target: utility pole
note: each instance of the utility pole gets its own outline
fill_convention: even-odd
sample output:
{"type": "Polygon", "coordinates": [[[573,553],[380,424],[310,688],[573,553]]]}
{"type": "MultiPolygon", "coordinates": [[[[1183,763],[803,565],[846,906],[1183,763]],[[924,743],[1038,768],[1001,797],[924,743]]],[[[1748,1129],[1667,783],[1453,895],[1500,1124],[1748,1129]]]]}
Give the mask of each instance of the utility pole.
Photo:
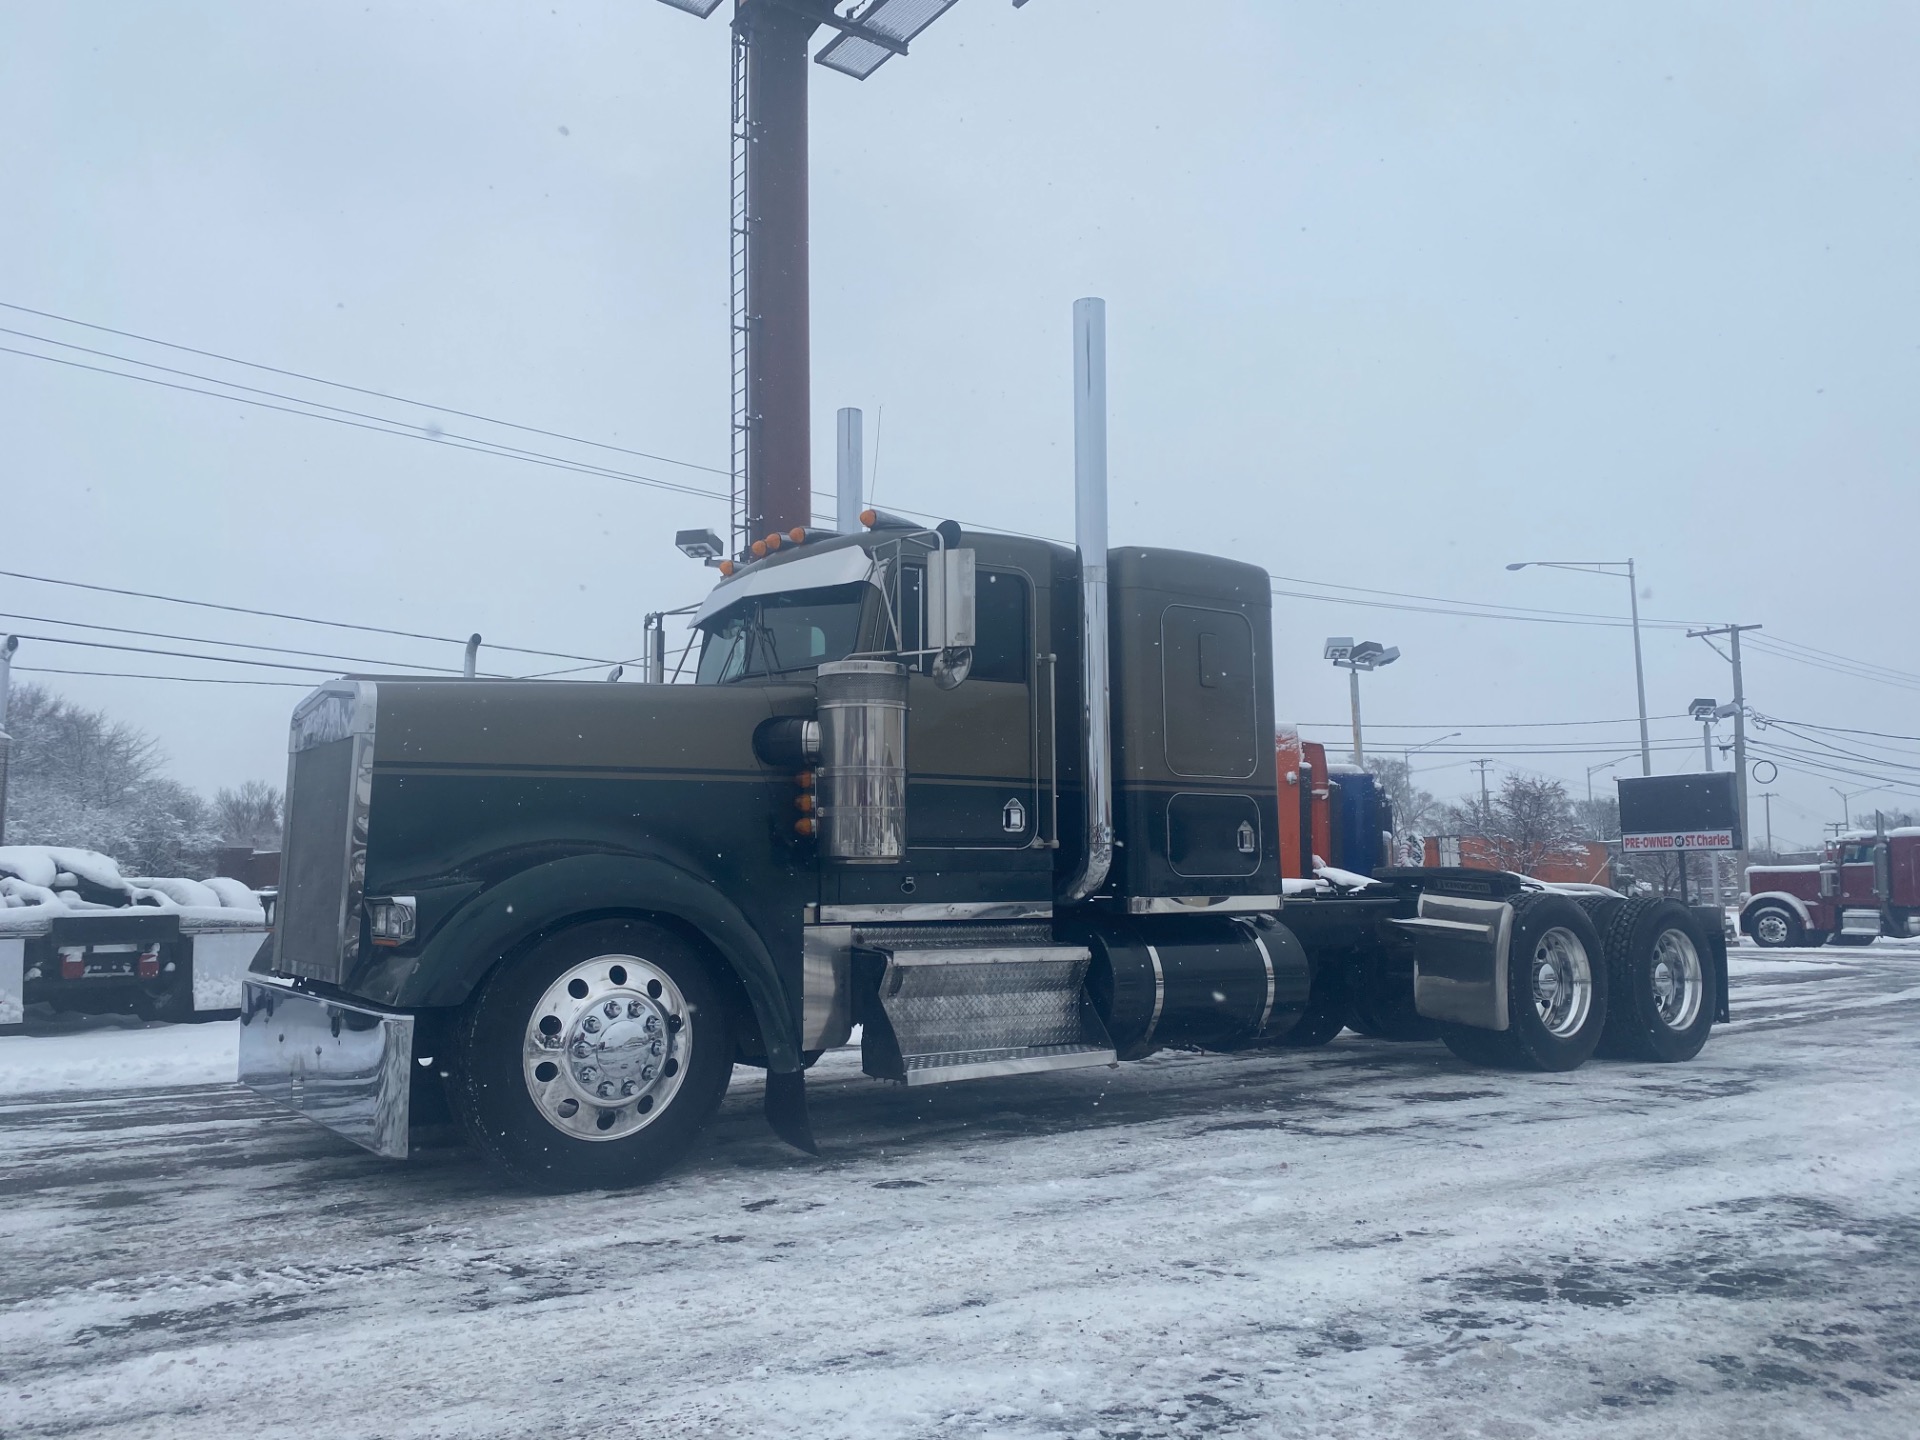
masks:
{"type": "Polygon", "coordinates": [[[1489,759],[1480,759],[1472,762],[1479,772],[1482,807],[1482,825],[1490,823],[1490,799],[1487,778],[1487,770],[1493,762],[1489,759]]]}
{"type": "Polygon", "coordinates": [[[1727,635],[1730,646],[1728,657],[1732,671],[1734,719],[1734,765],[1737,776],[1736,789],[1737,813],[1741,830],[1740,870],[1743,878],[1748,857],[1748,825],[1749,821],[1748,776],[1746,757],[1745,706],[1740,641],[1742,633],[1763,628],[1759,624],[1729,625],[1688,632],[1690,638],[1702,638],[1711,646],[1712,637],[1727,635]]]}
{"type": "Polygon", "coordinates": [[[1771,826],[1771,799],[1776,797],[1778,792],[1762,792],[1761,797],[1764,803],[1767,846],[1767,852],[1770,859],[1775,854],[1771,826]]]}
{"type": "Polygon", "coordinates": [[[5,833],[8,775],[10,758],[11,738],[6,729],[6,722],[10,692],[11,661],[19,642],[17,636],[9,634],[0,645],[0,843],[4,843],[5,833]]]}

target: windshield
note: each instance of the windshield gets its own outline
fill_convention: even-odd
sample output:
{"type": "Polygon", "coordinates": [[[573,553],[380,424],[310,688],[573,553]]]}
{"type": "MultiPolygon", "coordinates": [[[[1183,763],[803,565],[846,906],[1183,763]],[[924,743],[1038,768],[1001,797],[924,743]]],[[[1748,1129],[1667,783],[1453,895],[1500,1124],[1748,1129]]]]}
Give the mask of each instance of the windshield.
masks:
{"type": "Polygon", "coordinates": [[[857,583],[752,598],[714,617],[706,625],[697,679],[700,684],[721,684],[743,679],[773,677],[846,657],[856,646],[867,583],[857,583]]]}

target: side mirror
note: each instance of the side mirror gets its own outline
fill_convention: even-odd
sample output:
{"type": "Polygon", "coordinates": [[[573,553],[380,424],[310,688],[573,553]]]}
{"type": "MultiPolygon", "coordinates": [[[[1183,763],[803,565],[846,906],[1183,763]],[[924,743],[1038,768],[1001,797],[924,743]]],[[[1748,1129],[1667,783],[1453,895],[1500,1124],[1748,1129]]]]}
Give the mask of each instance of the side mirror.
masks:
{"type": "Polygon", "coordinates": [[[970,649],[976,642],[976,552],[970,548],[935,551],[927,557],[926,587],[927,619],[926,648],[941,650],[970,649]]]}
{"type": "Polygon", "coordinates": [[[927,573],[927,648],[936,651],[931,669],[936,684],[943,689],[952,689],[963,683],[970,671],[976,632],[976,552],[970,549],[945,549],[929,555],[927,573]]]}

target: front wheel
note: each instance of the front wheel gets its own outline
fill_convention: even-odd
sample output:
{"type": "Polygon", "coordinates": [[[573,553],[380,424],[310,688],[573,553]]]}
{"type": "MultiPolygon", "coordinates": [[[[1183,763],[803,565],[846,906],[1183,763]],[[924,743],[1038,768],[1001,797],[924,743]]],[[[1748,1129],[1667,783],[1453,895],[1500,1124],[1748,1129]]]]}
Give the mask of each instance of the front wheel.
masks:
{"type": "Polygon", "coordinates": [[[719,1103],[730,1077],[734,1044],[729,1020],[700,956],[680,937],[645,921],[616,920],[590,923],[555,935],[497,969],[474,995],[459,1018],[447,1098],[470,1140],[489,1162],[524,1183],[552,1190],[623,1187],[651,1181],[680,1158],[719,1103]]]}
{"type": "Polygon", "coordinates": [[[1788,907],[1767,903],[1753,912],[1749,922],[1749,931],[1758,946],[1765,948],[1799,947],[1805,943],[1805,933],[1801,921],[1788,907]]]}
{"type": "Polygon", "coordinates": [[[1571,1071],[1591,1057],[1605,1026],[1609,989],[1601,942],[1587,911],[1567,895],[1532,893],[1517,896],[1507,956],[1508,1029],[1493,1032],[1449,1023],[1441,1036],[1456,1055],[1473,1063],[1543,1071],[1571,1071]]]}

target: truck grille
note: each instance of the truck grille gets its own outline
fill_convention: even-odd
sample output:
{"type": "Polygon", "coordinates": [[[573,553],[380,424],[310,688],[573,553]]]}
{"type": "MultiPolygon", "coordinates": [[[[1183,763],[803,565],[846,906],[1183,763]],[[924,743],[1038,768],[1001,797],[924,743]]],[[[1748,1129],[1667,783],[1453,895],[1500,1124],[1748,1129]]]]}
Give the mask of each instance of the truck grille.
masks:
{"type": "Polygon", "coordinates": [[[283,873],[276,914],[275,971],[336,984],[344,983],[358,953],[370,804],[376,692],[372,683],[341,681],[320,688],[296,709],[292,724],[283,849],[283,873]]]}

